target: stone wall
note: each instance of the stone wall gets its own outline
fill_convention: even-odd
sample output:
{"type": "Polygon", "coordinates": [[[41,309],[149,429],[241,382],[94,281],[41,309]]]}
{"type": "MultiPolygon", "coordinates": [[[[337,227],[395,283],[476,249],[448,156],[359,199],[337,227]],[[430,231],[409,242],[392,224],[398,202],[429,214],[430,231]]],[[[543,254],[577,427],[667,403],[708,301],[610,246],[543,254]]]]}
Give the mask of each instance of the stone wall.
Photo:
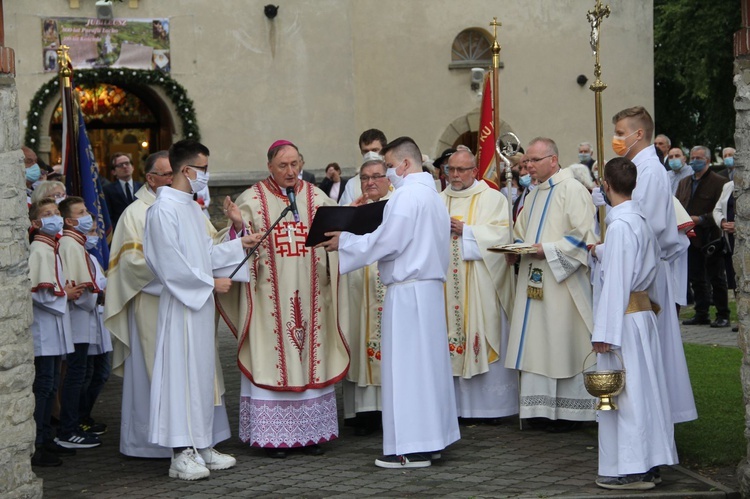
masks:
{"type": "Polygon", "coordinates": [[[23,156],[20,150],[20,131],[16,88],[14,78],[8,75],[0,75],[0,284],[0,385],[0,498],[29,498],[42,496],[42,483],[31,470],[30,459],[34,449],[35,426],[33,412],[35,403],[32,391],[34,373],[32,337],[29,328],[32,318],[30,286],[28,274],[28,215],[23,174],[23,156]]]}

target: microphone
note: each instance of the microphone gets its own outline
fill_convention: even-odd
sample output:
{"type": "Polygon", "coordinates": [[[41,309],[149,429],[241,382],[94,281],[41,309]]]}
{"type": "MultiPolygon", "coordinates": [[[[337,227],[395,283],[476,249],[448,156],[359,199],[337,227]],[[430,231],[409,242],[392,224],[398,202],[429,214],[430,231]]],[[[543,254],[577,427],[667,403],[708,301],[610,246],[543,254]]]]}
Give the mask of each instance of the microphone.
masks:
{"type": "Polygon", "coordinates": [[[295,222],[300,222],[299,214],[296,203],[296,196],[293,187],[287,187],[286,192],[288,198],[295,222]]]}

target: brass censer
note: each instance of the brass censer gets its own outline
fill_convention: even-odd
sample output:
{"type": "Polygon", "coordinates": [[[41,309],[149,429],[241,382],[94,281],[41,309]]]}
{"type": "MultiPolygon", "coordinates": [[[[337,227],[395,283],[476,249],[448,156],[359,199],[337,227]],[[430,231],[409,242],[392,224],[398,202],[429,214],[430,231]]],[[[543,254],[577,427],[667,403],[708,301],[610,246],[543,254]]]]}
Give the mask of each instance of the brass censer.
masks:
{"type": "Polygon", "coordinates": [[[612,350],[610,352],[615,354],[624,368],[621,370],[610,370],[587,372],[585,370],[585,363],[588,358],[594,351],[590,352],[584,360],[583,376],[585,388],[590,395],[600,398],[595,409],[604,411],[617,410],[618,408],[613,398],[621,393],[625,387],[626,375],[622,358],[616,351],[612,350]]]}

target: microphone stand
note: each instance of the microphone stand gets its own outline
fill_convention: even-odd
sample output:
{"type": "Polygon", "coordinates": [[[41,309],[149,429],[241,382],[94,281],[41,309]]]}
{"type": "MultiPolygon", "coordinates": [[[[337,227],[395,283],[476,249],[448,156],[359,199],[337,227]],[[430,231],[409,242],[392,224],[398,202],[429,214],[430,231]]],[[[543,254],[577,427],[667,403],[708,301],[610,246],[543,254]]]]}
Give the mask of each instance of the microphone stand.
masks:
{"type": "Polygon", "coordinates": [[[273,230],[280,222],[291,210],[291,205],[288,205],[281,213],[279,217],[276,220],[267,230],[263,235],[257,244],[252,248],[250,250],[246,256],[242,261],[236,268],[229,277],[231,279],[243,266],[251,256],[255,253],[258,248],[266,239],[273,230]]]}

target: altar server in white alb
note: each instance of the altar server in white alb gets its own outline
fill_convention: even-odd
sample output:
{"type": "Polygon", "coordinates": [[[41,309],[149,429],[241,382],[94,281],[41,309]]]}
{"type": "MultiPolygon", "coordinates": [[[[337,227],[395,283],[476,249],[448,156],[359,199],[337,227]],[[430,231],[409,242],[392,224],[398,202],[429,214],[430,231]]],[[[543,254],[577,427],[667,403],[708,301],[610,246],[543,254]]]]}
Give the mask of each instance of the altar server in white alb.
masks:
{"type": "MultiPolygon", "coordinates": [[[[584,389],[581,371],[585,357],[590,351],[590,336],[593,325],[592,297],[587,261],[587,245],[595,243],[594,226],[594,208],[589,192],[574,176],[570,169],[559,169],[557,144],[549,138],[537,137],[527,147],[528,171],[537,182],[537,187],[527,197],[514,229],[517,241],[532,244],[535,252],[521,257],[505,366],[520,370],[520,418],[545,418],[552,420],[547,427],[551,431],[567,431],[578,427],[581,421],[595,420],[595,401],[584,389]]],[[[513,265],[518,257],[507,256],[508,263],[513,265]]]]}
{"type": "Polygon", "coordinates": [[[638,202],[658,240],[661,254],[655,282],[657,301],[662,307],[662,313],[657,315],[658,329],[661,341],[663,363],[667,374],[668,394],[674,423],[697,419],[697,414],[683,348],[679,323],[675,303],[682,303],[682,298],[675,298],[672,264],[683,255],[690,242],[679,234],[670,184],[667,173],[651,145],[654,126],[652,118],[645,108],[638,106],[619,111],[612,119],[615,135],[612,146],[615,153],[632,161],[638,169],[638,183],[632,194],[633,200],[638,202]]]}
{"type": "Polygon", "coordinates": [[[213,422],[215,407],[222,404],[215,375],[215,315],[214,292],[225,293],[232,284],[228,277],[213,278],[214,271],[223,270],[228,274],[244,257],[243,247],[249,247],[259,238],[253,234],[215,246],[206,229],[205,217],[192,195],[208,183],[208,148],[196,142],[184,140],[171,145],[169,157],[173,173],[172,186],[159,187],[155,203],[147,211],[143,247],[146,263],[163,286],[159,305],[155,359],[151,389],[150,442],[174,449],[169,477],[191,480],[208,477],[209,471],[230,468],[236,464],[236,459],[214,450],[213,422]]]}
{"type": "Polygon", "coordinates": [[[637,202],[630,198],[636,183],[637,168],[626,158],[615,158],[605,165],[602,189],[612,206],[606,218],[606,244],[598,246],[593,252],[592,281],[594,285],[595,316],[592,343],[598,357],[598,370],[625,369],[627,374],[624,390],[616,399],[618,410],[599,411],[599,477],[596,484],[607,489],[651,489],[660,481],[658,466],[678,463],[666,377],[657,325],[654,286],[660,264],[660,249],[657,240],[637,202]],[[619,352],[624,367],[614,354],[605,352],[619,352]]]}
{"type": "Polygon", "coordinates": [[[514,269],[507,265],[502,253],[488,251],[493,245],[512,243],[508,218],[509,214],[507,198],[492,188],[483,180],[476,180],[478,170],[475,157],[469,150],[459,150],[448,157],[447,168],[450,184],[440,195],[451,217],[450,262],[446,285],[447,329],[459,417],[481,419],[490,424],[497,424],[496,419],[518,413],[518,372],[504,367],[503,356],[507,350],[509,327],[509,317],[512,305],[511,273],[514,269]]]}
{"type": "Polygon", "coordinates": [[[444,204],[437,193],[432,175],[422,172],[422,153],[411,138],[401,137],[388,144],[383,150],[388,178],[396,189],[385,209],[382,225],[372,233],[360,236],[344,232],[331,232],[332,239],[322,244],[329,251],[339,249],[340,273],[346,273],[377,261],[382,282],[387,286],[382,325],[381,350],[381,367],[384,455],[375,461],[375,465],[386,468],[427,467],[439,456],[440,451],[460,438],[449,357],[444,305],[444,284],[449,261],[450,218],[444,204]]]}

